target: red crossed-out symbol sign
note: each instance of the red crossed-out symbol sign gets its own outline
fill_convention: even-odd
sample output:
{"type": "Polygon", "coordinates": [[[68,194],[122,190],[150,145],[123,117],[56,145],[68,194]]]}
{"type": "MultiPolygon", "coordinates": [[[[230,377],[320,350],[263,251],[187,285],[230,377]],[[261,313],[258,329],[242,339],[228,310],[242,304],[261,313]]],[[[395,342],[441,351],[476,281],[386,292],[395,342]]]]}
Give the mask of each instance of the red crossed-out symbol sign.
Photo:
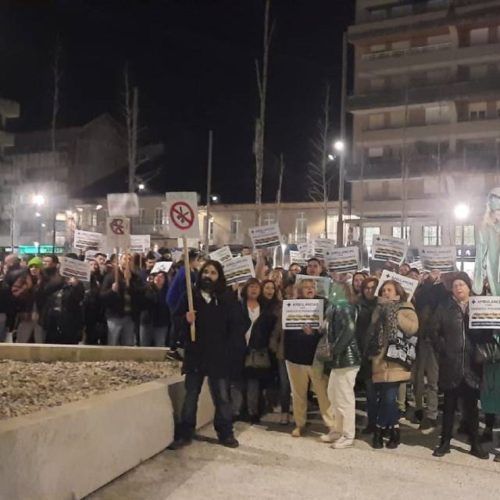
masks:
{"type": "Polygon", "coordinates": [[[178,228],[182,230],[186,230],[190,229],[194,222],[195,217],[193,210],[187,203],[183,201],[179,201],[172,204],[170,211],[170,219],[174,225],[178,228]]]}
{"type": "Polygon", "coordinates": [[[109,225],[112,232],[117,235],[121,235],[125,234],[124,220],[122,219],[112,219],[109,225]]]}

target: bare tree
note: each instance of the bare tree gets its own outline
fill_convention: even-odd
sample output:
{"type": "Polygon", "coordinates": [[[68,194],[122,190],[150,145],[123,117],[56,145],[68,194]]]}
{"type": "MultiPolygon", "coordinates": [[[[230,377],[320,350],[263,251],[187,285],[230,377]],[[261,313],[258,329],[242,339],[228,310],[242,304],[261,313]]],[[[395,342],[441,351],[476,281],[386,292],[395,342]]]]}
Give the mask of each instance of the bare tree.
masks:
{"type": "Polygon", "coordinates": [[[257,207],[256,218],[256,224],[260,226],[262,213],[262,190],[264,166],[264,150],[265,128],[266,99],[267,93],[269,51],[272,35],[272,28],[269,27],[270,6],[271,0],[266,0],[264,22],[263,45],[263,52],[262,69],[257,59],[255,62],[258,92],[259,98],[259,115],[256,120],[255,129],[254,149],[255,161],[255,202],[257,207]]]}
{"type": "Polygon", "coordinates": [[[57,118],[59,110],[59,104],[60,82],[62,74],[60,68],[60,58],[62,49],[61,44],[59,39],[57,39],[54,52],[54,56],[52,68],[53,78],[53,99],[52,108],[51,131],[51,148],[52,152],[56,152],[56,132],[57,118]]]}
{"type": "Polygon", "coordinates": [[[124,110],[127,132],[127,141],[128,173],[128,188],[131,193],[135,191],[136,185],[136,172],[138,165],[138,157],[137,153],[138,145],[138,88],[134,86],[131,93],[130,88],[128,65],[126,65],[124,71],[125,95],[125,101],[124,110]]]}
{"type": "Polygon", "coordinates": [[[324,231],[325,237],[328,237],[328,203],[331,193],[331,189],[334,172],[333,163],[329,161],[328,155],[329,145],[330,113],[330,84],[327,83],[325,91],[325,98],[322,115],[317,124],[317,132],[315,136],[311,141],[312,147],[312,159],[309,163],[309,171],[308,175],[309,187],[308,194],[312,201],[320,202],[322,204],[324,220],[324,231]]]}

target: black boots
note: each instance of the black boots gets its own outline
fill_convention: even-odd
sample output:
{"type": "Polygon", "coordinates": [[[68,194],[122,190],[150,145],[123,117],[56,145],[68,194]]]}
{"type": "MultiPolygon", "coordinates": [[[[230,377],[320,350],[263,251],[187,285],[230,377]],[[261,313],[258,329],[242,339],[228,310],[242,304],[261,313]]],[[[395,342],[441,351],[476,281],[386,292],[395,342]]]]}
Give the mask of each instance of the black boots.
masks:
{"type": "Polygon", "coordinates": [[[373,449],[379,449],[383,448],[383,431],[380,427],[376,427],[373,434],[372,445],[373,449]]]}
{"type": "Polygon", "coordinates": [[[473,456],[474,456],[480,459],[488,459],[489,457],[489,453],[483,449],[478,439],[474,439],[471,443],[471,448],[469,453],[473,456]]]}
{"type": "Polygon", "coordinates": [[[447,454],[450,453],[450,441],[451,440],[447,439],[446,440],[442,440],[440,445],[436,448],[435,449],[433,453],[433,456],[438,457],[442,457],[447,454]]]}
{"type": "Polygon", "coordinates": [[[399,446],[400,442],[400,431],[399,427],[395,428],[391,428],[389,431],[389,440],[385,446],[389,449],[395,449],[399,446]]]}

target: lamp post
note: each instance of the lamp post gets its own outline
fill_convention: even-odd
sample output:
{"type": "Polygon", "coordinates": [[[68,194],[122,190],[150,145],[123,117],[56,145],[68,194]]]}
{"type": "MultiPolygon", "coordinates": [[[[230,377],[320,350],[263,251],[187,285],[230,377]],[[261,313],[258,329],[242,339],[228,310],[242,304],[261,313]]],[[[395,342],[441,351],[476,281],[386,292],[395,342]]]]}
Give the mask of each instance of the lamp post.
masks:
{"type": "Polygon", "coordinates": [[[338,212],[337,235],[337,246],[339,247],[343,246],[343,213],[344,191],[345,156],[344,152],[345,148],[345,143],[341,140],[336,140],[334,143],[334,149],[338,154],[340,159],[339,164],[339,183],[338,206],[338,212]]]}
{"type": "Polygon", "coordinates": [[[460,270],[464,272],[464,248],[465,244],[464,223],[468,217],[470,213],[470,207],[465,203],[459,203],[454,207],[454,211],[455,219],[460,222],[461,232],[461,248],[460,255],[461,257],[460,270]]]}

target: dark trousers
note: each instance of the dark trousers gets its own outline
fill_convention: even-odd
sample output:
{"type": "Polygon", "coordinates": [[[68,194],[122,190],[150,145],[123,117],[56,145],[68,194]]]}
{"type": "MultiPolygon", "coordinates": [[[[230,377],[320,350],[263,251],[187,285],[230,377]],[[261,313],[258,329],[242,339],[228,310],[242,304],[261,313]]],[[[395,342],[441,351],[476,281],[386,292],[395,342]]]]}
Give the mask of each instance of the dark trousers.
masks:
{"type": "Polygon", "coordinates": [[[459,399],[462,399],[462,407],[463,413],[462,420],[466,427],[468,433],[471,440],[477,439],[479,426],[479,413],[478,409],[479,391],[468,386],[463,379],[459,386],[454,389],[444,391],[444,402],[442,428],[442,440],[447,441],[451,440],[453,433],[454,418],[459,399]]]}
{"type": "Polygon", "coordinates": [[[378,403],[377,392],[371,378],[366,380],[365,379],[366,404],[366,408],[369,426],[375,426],[377,422],[378,403]]]}
{"type": "Polygon", "coordinates": [[[397,399],[400,382],[386,382],[382,383],[375,383],[373,384],[377,399],[377,411],[376,426],[382,428],[390,428],[396,426],[399,420],[399,413],[397,403],[397,399]]]}
{"type": "MultiPolygon", "coordinates": [[[[215,408],[214,427],[220,440],[233,436],[232,413],[232,409],[229,391],[229,380],[222,378],[213,378],[208,375],[208,383],[211,395],[215,408]]],[[[191,439],[195,433],[198,404],[199,395],[205,378],[205,374],[195,373],[188,373],[185,377],[185,387],[186,393],[182,409],[179,430],[180,437],[187,439],[191,439]]]]}
{"type": "Polygon", "coordinates": [[[282,413],[289,413],[291,404],[291,387],[286,366],[285,360],[278,360],[279,379],[280,389],[280,404],[282,413]]]}

